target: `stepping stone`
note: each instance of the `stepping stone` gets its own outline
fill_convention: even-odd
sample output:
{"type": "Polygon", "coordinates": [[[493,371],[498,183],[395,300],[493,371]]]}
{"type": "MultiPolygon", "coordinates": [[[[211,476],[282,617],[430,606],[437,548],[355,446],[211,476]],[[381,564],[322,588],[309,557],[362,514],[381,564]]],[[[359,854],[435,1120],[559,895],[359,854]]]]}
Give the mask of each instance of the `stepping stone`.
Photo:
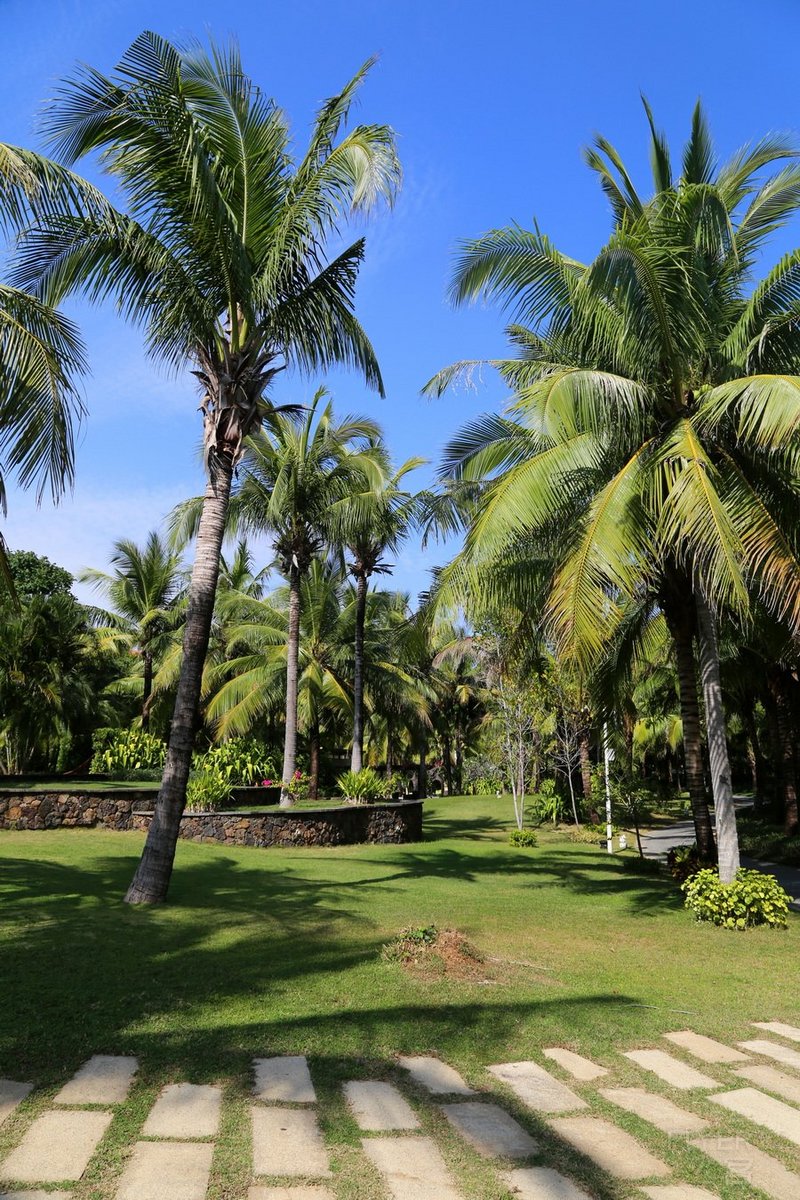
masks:
{"type": "Polygon", "coordinates": [[[753,1088],[742,1088],[708,1097],[715,1103],[719,1104],[782,1137],[800,1147],[800,1111],[784,1103],[753,1088]]]}
{"type": "Polygon", "coordinates": [[[752,1040],[738,1043],[742,1048],[763,1056],[769,1057],[783,1065],[800,1070],[800,1052],[776,1043],[765,1040],[752,1040]]]}
{"type": "Polygon", "coordinates": [[[757,1028],[795,1042],[800,1042],[800,1028],[792,1025],[781,1022],[770,1022],[764,1023],[754,1022],[753,1025],[757,1028]]]}
{"type": "Polygon", "coordinates": [[[670,1136],[699,1133],[708,1128],[709,1122],[692,1113],[685,1111],[665,1097],[636,1088],[613,1089],[600,1090],[600,1095],[623,1109],[636,1115],[670,1136]]]}
{"type": "Polygon", "coordinates": [[[27,1191],[0,1192],[0,1200],[72,1200],[73,1194],[74,1193],[60,1190],[55,1191],[33,1190],[25,1190],[27,1191]]]}
{"type": "Polygon", "coordinates": [[[181,1144],[177,1143],[137,1142],[121,1178],[116,1194],[116,1200],[204,1200],[208,1186],[214,1147],[211,1143],[181,1144]]]}
{"type": "Polygon", "coordinates": [[[625,1057],[654,1074],[672,1087],[683,1090],[698,1088],[717,1088],[721,1086],[717,1081],[689,1066],[661,1050],[642,1050],[638,1051],[625,1052],[625,1057]]]}
{"type": "Polygon", "coordinates": [[[34,1084],[25,1082],[18,1082],[6,1079],[0,1079],[0,1126],[7,1119],[14,1110],[27,1096],[32,1091],[34,1084]]]}
{"type": "Polygon", "coordinates": [[[745,1180],[751,1186],[764,1192],[773,1200],[796,1200],[800,1194],[800,1176],[790,1171],[778,1161],[741,1138],[724,1138],[696,1139],[689,1144],[745,1180]]]}
{"type": "Polygon", "coordinates": [[[670,1168],[654,1156],[629,1134],[603,1119],[590,1117],[575,1117],[551,1120],[550,1124],[555,1133],[609,1174],[620,1179],[633,1180],[668,1175],[670,1168]]]}
{"type": "Polygon", "coordinates": [[[529,1167],[505,1173],[501,1176],[514,1195],[522,1200],[591,1200],[588,1194],[567,1178],[552,1168],[538,1167],[529,1167]]]}
{"type": "Polygon", "coordinates": [[[362,1147],[366,1155],[382,1175],[385,1181],[391,1200],[461,1200],[438,1148],[433,1140],[427,1137],[402,1137],[362,1139],[362,1147]]]}
{"type": "Polygon", "coordinates": [[[335,1200],[334,1195],[327,1187],[312,1185],[311,1186],[269,1187],[255,1186],[250,1188],[248,1192],[248,1200],[335,1200]]]}
{"type": "Polygon", "coordinates": [[[70,1112],[46,1112],[34,1121],[17,1147],[4,1161],[0,1173],[9,1179],[40,1183],[80,1180],[98,1144],[109,1126],[113,1114],[109,1112],[74,1111],[70,1112]]]}
{"type": "Polygon", "coordinates": [[[398,1061],[401,1066],[411,1073],[412,1079],[433,1094],[442,1095],[475,1095],[473,1089],[469,1088],[456,1070],[447,1064],[432,1056],[399,1056],[398,1061]]]}
{"type": "Polygon", "coordinates": [[[685,1184],[667,1185],[645,1186],[640,1190],[651,1200],[719,1200],[718,1196],[704,1188],[685,1184]]]}
{"type": "Polygon", "coordinates": [[[549,1113],[559,1113],[587,1107],[586,1102],[543,1068],[532,1062],[515,1062],[489,1066],[488,1070],[512,1089],[519,1099],[534,1111],[549,1113]]]}
{"type": "Polygon", "coordinates": [[[407,1102],[395,1087],[388,1083],[375,1081],[351,1081],[344,1084],[344,1090],[347,1101],[360,1128],[365,1131],[382,1131],[415,1129],[420,1127],[419,1120],[407,1102]]]}
{"type": "Polygon", "coordinates": [[[556,1047],[542,1049],[542,1053],[567,1071],[576,1079],[580,1081],[591,1081],[608,1073],[607,1069],[576,1053],[564,1048],[556,1047]]]}
{"type": "Polygon", "coordinates": [[[316,1103],[316,1095],[305,1056],[283,1056],[254,1060],[255,1078],[254,1095],[257,1100],[285,1103],[316,1103]]]}
{"type": "Polygon", "coordinates": [[[215,1136],[218,1129],[222,1096],[222,1088],[215,1086],[181,1083],[166,1086],[161,1092],[142,1129],[143,1136],[184,1139],[196,1139],[215,1136]]]}
{"type": "Polygon", "coordinates": [[[256,1175],[316,1176],[325,1177],[330,1175],[329,1161],[315,1113],[305,1110],[275,1107],[273,1108],[251,1108],[253,1135],[253,1170],[256,1175]]]}
{"type": "Polygon", "coordinates": [[[53,1099],[55,1104],[74,1105],[96,1104],[103,1105],[122,1103],[127,1097],[134,1076],[138,1068],[138,1061],[135,1057],[102,1055],[96,1055],[87,1061],[53,1099]]]}
{"type": "Polygon", "coordinates": [[[735,1069],[733,1074],[747,1079],[760,1087],[779,1095],[793,1103],[800,1105],[800,1079],[788,1075],[768,1065],[756,1065],[735,1069]]]}
{"type": "Polygon", "coordinates": [[[667,1039],[685,1050],[700,1060],[709,1063],[732,1063],[748,1061],[746,1055],[713,1039],[686,1030],[668,1033],[662,1035],[667,1039]]]}
{"type": "Polygon", "coordinates": [[[502,1108],[494,1103],[468,1102],[442,1106],[442,1110],[450,1123],[473,1147],[482,1157],[526,1158],[538,1152],[538,1144],[523,1127],[502,1108]]]}

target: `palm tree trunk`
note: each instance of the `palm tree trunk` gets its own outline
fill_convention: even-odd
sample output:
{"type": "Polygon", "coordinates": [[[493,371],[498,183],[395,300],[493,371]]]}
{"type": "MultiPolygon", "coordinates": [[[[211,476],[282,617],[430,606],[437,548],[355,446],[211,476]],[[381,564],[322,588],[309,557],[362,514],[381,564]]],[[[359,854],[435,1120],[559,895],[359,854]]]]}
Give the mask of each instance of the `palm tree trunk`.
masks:
{"type": "Polygon", "coordinates": [[[754,809],[757,813],[761,809],[765,796],[766,769],[761,747],[761,743],[758,731],[753,700],[748,696],[744,702],[742,711],[743,721],[747,734],[749,746],[748,758],[750,763],[754,796],[754,809]]]}
{"type": "Polygon", "coordinates": [[[661,600],[664,614],[672,638],[675,651],[683,732],[685,770],[698,848],[702,858],[713,859],[715,851],[714,840],[704,782],[700,719],[698,700],[695,655],[693,645],[694,621],[693,604],[690,587],[687,580],[687,591],[680,597],[677,587],[661,600]]]}
{"type": "Polygon", "coordinates": [[[701,591],[697,587],[696,598],[700,668],[704,698],[711,775],[715,809],[719,875],[722,883],[729,883],[734,879],[740,865],[739,847],[726,734],[726,726],[721,686],[716,625],[713,615],[701,591]]]}
{"type": "Polygon", "coordinates": [[[419,757],[419,764],[417,786],[417,798],[424,799],[427,795],[427,739],[423,738],[420,746],[419,757]]]}
{"type": "Polygon", "coordinates": [[[150,699],[152,691],[153,677],[153,658],[151,650],[145,648],[143,652],[143,669],[144,673],[143,686],[143,692],[141,716],[141,727],[144,732],[147,732],[149,728],[150,699]]]}
{"type": "Polygon", "coordinates": [[[796,771],[792,730],[791,700],[787,681],[783,671],[779,666],[770,670],[769,683],[775,701],[776,721],[780,755],[778,763],[784,814],[784,831],[787,837],[798,832],[798,805],[796,771]]]}
{"type": "Polygon", "coordinates": [[[386,725],[386,773],[387,777],[392,775],[394,767],[394,739],[391,719],[387,714],[386,725]]]}
{"type": "Polygon", "coordinates": [[[280,802],[280,807],[290,807],[293,801],[289,788],[296,769],[297,747],[297,717],[300,617],[301,600],[300,591],[300,571],[295,567],[291,568],[289,583],[289,616],[288,625],[284,756],[280,802]]]}
{"type": "Polygon", "coordinates": [[[453,786],[453,780],[451,754],[452,751],[450,734],[443,734],[442,742],[444,778],[448,796],[454,795],[453,786]]]}
{"type": "Polygon", "coordinates": [[[583,795],[585,802],[590,803],[592,796],[592,782],[590,752],[589,733],[585,730],[581,730],[579,737],[579,752],[583,795]]]}
{"type": "Polygon", "coordinates": [[[351,771],[358,771],[362,769],[363,755],[363,680],[364,634],[367,594],[367,577],[360,570],[356,578],[356,597],[354,659],[353,728],[351,759],[351,771]]]}
{"type": "Polygon", "coordinates": [[[309,799],[314,800],[318,799],[320,768],[320,726],[319,721],[315,716],[311,722],[309,734],[309,799]]]}
{"type": "Polygon", "coordinates": [[[213,614],[220,555],[231,488],[232,468],[229,458],[218,455],[213,473],[206,486],[190,586],[183,642],[183,655],[162,781],[141,859],[125,897],[127,903],[161,903],[167,898],[191,763],[204,667],[213,614]]]}

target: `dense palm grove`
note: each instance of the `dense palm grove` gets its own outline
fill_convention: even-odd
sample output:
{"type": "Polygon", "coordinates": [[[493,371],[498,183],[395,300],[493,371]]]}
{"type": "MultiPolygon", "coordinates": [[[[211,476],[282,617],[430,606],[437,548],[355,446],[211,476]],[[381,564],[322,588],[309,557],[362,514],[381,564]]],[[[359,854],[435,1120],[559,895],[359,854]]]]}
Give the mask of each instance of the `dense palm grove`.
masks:
{"type": "MultiPolygon", "coordinates": [[[[770,237],[800,209],[799,151],[793,139],[767,138],[718,165],[700,106],[678,169],[647,105],[653,181],[642,194],[612,145],[601,137],[585,157],[612,212],[608,240],[589,264],[578,263],[535,228],[501,227],[461,245],[451,287],[455,304],[484,299],[509,313],[509,354],[492,362],[512,395],[506,412],[490,414],[453,434],[432,487],[415,483],[423,460],[396,463],[376,422],[333,405],[322,382],[327,367],[343,363],[382,393],[380,367],[354,309],[364,238],[328,258],[325,245],[340,245],[351,214],[391,202],[401,182],[394,137],[388,126],[345,126],[368,66],[320,110],[306,151],[295,158],[284,116],[247,78],[234,48],[184,49],[145,33],[108,78],[87,68],[65,83],[46,117],[51,160],[19,147],[0,147],[1,209],[11,249],[9,283],[0,287],[0,470],[56,496],[70,479],[84,355],[79,333],[57,310],[71,294],[116,303],[155,357],[199,381],[206,467],[205,495],[186,500],[142,546],[121,537],[81,578],[95,589],[96,606],[79,605],[64,571],[23,551],[3,552],[0,645],[0,769],[7,773],[78,770],[163,779],[131,901],[164,899],[183,805],[224,804],[232,783],[274,784],[284,805],[340,794],[357,800],[411,794],[511,791],[515,817],[596,825],[606,796],[601,764],[613,749],[612,800],[631,819],[688,800],[700,854],[730,880],[739,865],[734,788],[753,789],[758,820],[780,823],[787,855],[798,846],[797,760],[799,627],[800,249],[765,269],[770,237]],[[393,565],[408,541],[463,542],[419,600],[392,586],[393,565]],[[321,381],[310,406],[276,405],[273,381],[288,367],[321,381]],[[73,168],[95,154],[124,207],[117,208],[73,168]]],[[[425,388],[435,395],[470,378],[473,362],[446,367],[425,388]]]]}

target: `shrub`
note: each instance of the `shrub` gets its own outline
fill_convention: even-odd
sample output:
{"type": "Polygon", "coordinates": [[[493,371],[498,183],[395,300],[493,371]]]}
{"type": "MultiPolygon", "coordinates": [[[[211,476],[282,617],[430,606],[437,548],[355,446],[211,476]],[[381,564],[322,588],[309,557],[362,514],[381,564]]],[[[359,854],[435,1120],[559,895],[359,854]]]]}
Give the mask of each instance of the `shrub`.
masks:
{"type": "Polygon", "coordinates": [[[309,794],[310,781],[309,776],[304,773],[301,769],[296,769],[289,783],[288,788],[289,795],[296,801],[302,801],[307,799],[309,794]]]}
{"type": "Polygon", "coordinates": [[[390,775],[382,777],[380,781],[381,788],[380,793],[380,797],[386,800],[390,800],[397,795],[404,796],[407,791],[407,787],[405,779],[397,773],[391,773],[390,775]]]}
{"type": "Polygon", "coordinates": [[[383,782],[371,768],[363,768],[358,771],[347,771],[337,779],[337,786],[339,790],[348,801],[364,804],[375,801],[383,795],[383,782]]]}
{"type": "Polygon", "coordinates": [[[509,839],[510,844],[515,847],[529,848],[537,846],[538,842],[537,835],[533,830],[527,829],[516,829],[511,832],[509,839]]]}
{"type": "Polygon", "coordinates": [[[531,794],[528,800],[529,810],[533,819],[541,823],[549,821],[556,825],[563,814],[563,800],[556,790],[555,779],[545,778],[540,782],[538,791],[531,794]]]}
{"type": "Polygon", "coordinates": [[[241,786],[252,786],[260,784],[264,778],[274,778],[276,773],[274,761],[264,747],[251,739],[234,738],[210,748],[199,760],[197,765],[200,770],[212,770],[224,778],[232,787],[241,786]]]}
{"type": "Polygon", "coordinates": [[[714,863],[701,857],[696,843],[672,847],[668,852],[666,861],[669,871],[675,880],[682,883],[696,874],[701,870],[707,868],[713,868],[714,863]]]}
{"type": "MultiPolygon", "coordinates": [[[[572,825],[569,829],[568,836],[574,843],[589,844],[606,843],[607,835],[607,827],[605,823],[596,823],[587,822],[579,826],[572,825]]],[[[618,836],[620,830],[618,826],[612,824],[612,838],[618,836]]]]}
{"type": "Polygon", "coordinates": [[[157,777],[163,768],[166,751],[166,746],[160,739],[139,729],[124,729],[104,728],[96,731],[93,738],[93,756],[90,769],[94,773],[108,774],[114,778],[157,777]]]}
{"type": "Polygon", "coordinates": [[[228,780],[223,777],[221,773],[213,769],[196,770],[191,774],[187,785],[186,808],[189,812],[208,811],[214,811],[222,807],[230,801],[231,786],[228,780]]]}
{"type": "Polygon", "coordinates": [[[740,930],[763,924],[786,929],[789,898],[773,876],[753,870],[740,869],[731,883],[722,883],[716,870],[704,867],[681,885],[686,897],[685,906],[694,912],[698,921],[707,921],[725,928],[740,930]]]}

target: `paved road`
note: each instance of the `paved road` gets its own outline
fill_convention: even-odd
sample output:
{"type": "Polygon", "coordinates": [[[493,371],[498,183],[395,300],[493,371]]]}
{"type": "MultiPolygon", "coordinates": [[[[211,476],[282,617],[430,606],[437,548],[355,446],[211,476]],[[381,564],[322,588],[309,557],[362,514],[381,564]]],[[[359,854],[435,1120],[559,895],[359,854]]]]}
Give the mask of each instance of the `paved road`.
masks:
{"type": "MultiPolygon", "coordinates": [[[[695,839],[694,826],[692,820],[686,820],[641,836],[644,857],[664,860],[671,847],[693,843],[695,839]]],[[[793,902],[791,906],[794,911],[800,912],[800,869],[791,866],[762,862],[743,856],[741,860],[743,866],[752,869],[758,869],[772,874],[792,898],[793,902]]],[[[753,802],[744,798],[735,800],[737,810],[749,807],[753,802]]],[[[715,816],[712,810],[712,823],[715,816]]]]}

